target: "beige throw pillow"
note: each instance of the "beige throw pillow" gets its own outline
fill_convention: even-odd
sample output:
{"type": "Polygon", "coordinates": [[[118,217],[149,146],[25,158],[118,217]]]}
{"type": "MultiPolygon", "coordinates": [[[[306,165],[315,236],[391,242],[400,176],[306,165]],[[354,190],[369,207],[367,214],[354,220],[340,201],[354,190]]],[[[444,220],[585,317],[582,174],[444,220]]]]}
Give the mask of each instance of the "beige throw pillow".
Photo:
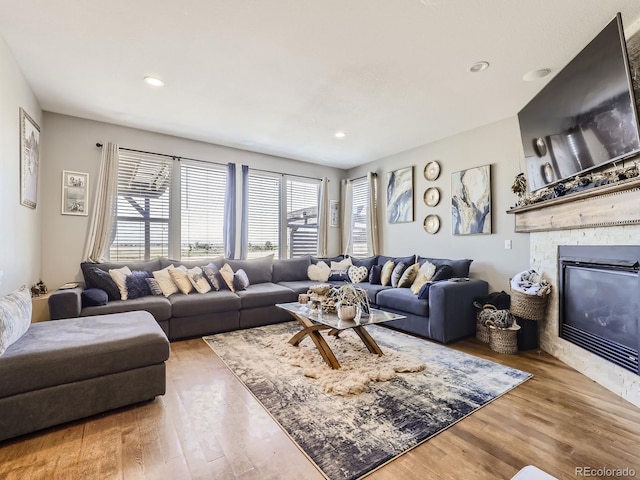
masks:
{"type": "Polygon", "coordinates": [[[190,281],[188,277],[188,271],[185,266],[181,266],[173,268],[169,268],[169,272],[173,281],[178,288],[181,293],[187,294],[193,291],[193,286],[190,281]]]}
{"type": "Polygon", "coordinates": [[[417,262],[407,268],[402,275],[398,283],[398,288],[407,288],[411,287],[414,281],[417,276],[420,266],[417,262]]]}
{"type": "Polygon", "coordinates": [[[229,264],[225,263],[225,264],[220,270],[220,274],[230,290],[235,293],[234,280],[234,273],[232,269],[229,264]]]}
{"type": "Polygon", "coordinates": [[[393,271],[395,267],[395,263],[391,260],[388,260],[384,265],[381,272],[381,285],[386,286],[391,286],[391,279],[393,271]]]}
{"type": "Polygon", "coordinates": [[[168,297],[172,294],[176,293],[179,291],[169,272],[170,269],[175,269],[174,265],[171,265],[159,271],[154,271],[153,275],[157,282],[164,296],[168,297]]]}
{"type": "Polygon", "coordinates": [[[207,279],[204,275],[202,269],[196,266],[196,267],[187,270],[187,276],[190,282],[195,289],[199,293],[205,293],[210,292],[212,288],[207,279]]]}
{"type": "Polygon", "coordinates": [[[120,292],[121,298],[123,300],[127,300],[128,296],[126,285],[126,276],[132,273],[130,269],[126,266],[119,269],[110,269],[109,274],[113,280],[116,284],[120,292]]]}
{"type": "Polygon", "coordinates": [[[411,290],[416,296],[424,284],[432,280],[436,270],[436,266],[429,262],[430,261],[425,261],[418,271],[416,277],[411,286],[411,290]]]}

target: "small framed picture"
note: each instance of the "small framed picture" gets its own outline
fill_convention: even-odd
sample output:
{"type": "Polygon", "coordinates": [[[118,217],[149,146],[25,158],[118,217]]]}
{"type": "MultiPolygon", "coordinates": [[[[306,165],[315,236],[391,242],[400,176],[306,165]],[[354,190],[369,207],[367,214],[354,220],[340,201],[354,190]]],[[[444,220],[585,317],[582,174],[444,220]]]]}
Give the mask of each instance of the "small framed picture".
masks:
{"type": "Polygon", "coordinates": [[[73,215],[88,216],[88,199],[89,177],[88,173],[63,170],[62,175],[62,206],[61,213],[65,215],[73,215]]]}
{"type": "Polygon", "coordinates": [[[330,203],[330,226],[333,227],[338,227],[339,219],[339,202],[336,200],[331,200],[330,203]]]}

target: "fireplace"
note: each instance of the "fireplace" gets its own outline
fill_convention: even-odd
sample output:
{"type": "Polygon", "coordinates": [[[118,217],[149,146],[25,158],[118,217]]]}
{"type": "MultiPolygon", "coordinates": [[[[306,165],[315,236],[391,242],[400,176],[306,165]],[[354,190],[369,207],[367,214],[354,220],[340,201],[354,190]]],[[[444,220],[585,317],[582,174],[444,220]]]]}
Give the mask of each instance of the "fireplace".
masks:
{"type": "Polygon", "coordinates": [[[639,303],[640,289],[640,246],[559,246],[559,315],[560,337],[639,375],[640,325],[639,303]]]}

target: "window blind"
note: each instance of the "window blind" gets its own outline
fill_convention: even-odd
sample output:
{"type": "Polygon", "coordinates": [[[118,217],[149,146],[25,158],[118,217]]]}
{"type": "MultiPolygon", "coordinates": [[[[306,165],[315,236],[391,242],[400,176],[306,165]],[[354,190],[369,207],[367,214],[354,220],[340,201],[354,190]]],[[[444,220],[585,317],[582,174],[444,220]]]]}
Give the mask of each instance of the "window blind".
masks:
{"type": "Polygon", "coordinates": [[[318,249],[318,215],[319,181],[303,181],[295,179],[287,179],[286,195],[287,201],[287,236],[288,256],[292,257],[304,255],[317,255],[318,249]]]}
{"type": "Polygon", "coordinates": [[[272,254],[278,259],[280,250],[280,176],[275,176],[252,172],[250,170],[248,181],[248,241],[247,258],[254,258],[272,254]]]}
{"type": "Polygon", "coordinates": [[[352,239],[352,254],[355,256],[366,256],[370,254],[367,238],[368,224],[367,218],[369,205],[369,188],[366,178],[354,181],[352,185],[352,226],[351,224],[353,238],[352,239]]]}

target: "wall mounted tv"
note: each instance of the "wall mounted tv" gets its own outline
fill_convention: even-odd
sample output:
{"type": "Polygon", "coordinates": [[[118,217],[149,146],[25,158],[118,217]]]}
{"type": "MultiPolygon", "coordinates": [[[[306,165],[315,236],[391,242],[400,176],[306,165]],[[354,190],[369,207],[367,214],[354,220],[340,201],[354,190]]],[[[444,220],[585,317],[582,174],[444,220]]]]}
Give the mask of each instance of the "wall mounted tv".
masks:
{"type": "Polygon", "coordinates": [[[640,135],[638,129],[638,119],[621,17],[619,13],[597,37],[593,40],[531,100],[518,114],[526,165],[529,191],[534,191],[603,165],[637,155],[640,151],[640,135]]]}

